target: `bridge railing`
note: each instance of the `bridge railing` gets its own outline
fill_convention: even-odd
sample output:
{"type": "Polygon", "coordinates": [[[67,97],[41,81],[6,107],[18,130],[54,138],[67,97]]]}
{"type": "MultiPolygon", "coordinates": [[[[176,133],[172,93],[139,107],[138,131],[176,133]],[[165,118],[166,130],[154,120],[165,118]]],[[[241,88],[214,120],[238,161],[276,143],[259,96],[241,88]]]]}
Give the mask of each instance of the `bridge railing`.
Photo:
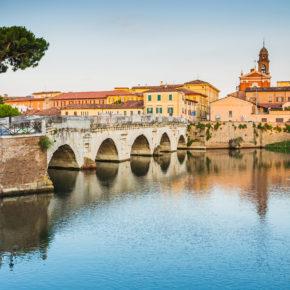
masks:
{"type": "Polygon", "coordinates": [[[0,137],[5,136],[26,135],[31,135],[40,134],[43,132],[44,126],[43,120],[39,119],[22,119],[6,118],[2,118],[0,122],[0,137]]]}

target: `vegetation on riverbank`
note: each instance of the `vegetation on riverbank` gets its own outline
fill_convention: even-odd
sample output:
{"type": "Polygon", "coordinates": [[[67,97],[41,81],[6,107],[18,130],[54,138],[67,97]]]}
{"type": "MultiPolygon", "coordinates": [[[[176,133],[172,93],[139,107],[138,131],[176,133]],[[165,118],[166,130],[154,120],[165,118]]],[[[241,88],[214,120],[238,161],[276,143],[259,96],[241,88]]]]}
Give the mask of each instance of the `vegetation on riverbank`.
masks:
{"type": "Polygon", "coordinates": [[[290,141],[282,141],[284,142],[280,142],[267,145],[266,146],[265,148],[270,151],[278,152],[289,153],[290,153],[290,141]]]}

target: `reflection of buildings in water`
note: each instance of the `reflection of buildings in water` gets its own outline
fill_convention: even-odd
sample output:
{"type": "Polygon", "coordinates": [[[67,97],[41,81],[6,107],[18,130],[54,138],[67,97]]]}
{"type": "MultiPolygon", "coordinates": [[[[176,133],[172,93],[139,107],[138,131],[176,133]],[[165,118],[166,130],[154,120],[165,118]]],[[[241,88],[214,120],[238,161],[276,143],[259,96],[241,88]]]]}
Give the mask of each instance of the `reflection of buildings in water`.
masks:
{"type": "Polygon", "coordinates": [[[227,188],[237,188],[242,189],[240,192],[240,197],[251,202],[256,206],[258,214],[263,218],[267,212],[268,194],[268,187],[274,184],[286,184],[288,174],[287,169],[279,164],[286,157],[289,162],[290,156],[284,156],[279,153],[275,153],[263,150],[245,150],[239,151],[217,150],[217,151],[197,152],[192,152],[190,157],[187,161],[187,169],[191,174],[185,179],[186,188],[195,189],[195,193],[203,194],[209,191],[210,188],[217,185],[227,188]],[[272,165],[278,163],[276,166],[272,165]]]}
{"type": "Polygon", "coordinates": [[[48,207],[53,194],[41,194],[39,195],[34,195],[11,198],[7,198],[1,199],[0,212],[0,261],[4,252],[6,257],[9,252],[9,263],[10,267],[13,267],[15,258],[24,254],[28,254],[38,252],[40,252],[42,259],[46,259],[46,251],[51,239],[51,235],[48,228],[48,207]]]}

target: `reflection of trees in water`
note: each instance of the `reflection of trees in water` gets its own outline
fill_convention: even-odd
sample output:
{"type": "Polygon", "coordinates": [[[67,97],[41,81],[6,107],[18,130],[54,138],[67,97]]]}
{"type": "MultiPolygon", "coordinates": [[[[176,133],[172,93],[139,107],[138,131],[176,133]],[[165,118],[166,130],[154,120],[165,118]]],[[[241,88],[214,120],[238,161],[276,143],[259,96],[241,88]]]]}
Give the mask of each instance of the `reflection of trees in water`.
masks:
{"type": "Polygon", "coordinates": [[[160,156],[154,156],[155,163],[156,161],[160,166],[163,173],[166,173],[170,165],[171,159],[171,154],[169,153],[165,154],[164,154],[160,156]]]}
{"type": "Polygon", "coordinates": [[[3,253],[8,256],[10,268],[13,268],[16,259],[21,256],[32,254],[39,252],[42,259],[46,259],[46,251],[51,239],[51,234],[48,228],[48,207],[53,194],[42,194],[40,195],[34,195],[15,198],[9,198],[1,199],[0,216],[0,267],[3,257],[3,253]]]}
{"type": "Polygon", "coordinates": [[[55,169],[48,169],[48,172],[49,176],[53,183],[54,187],[54,191],[59,197],[64,198],[68,196],[72,191],[75,187],[76,179],[79,173],[80,172],[75,170],[55,169]]]}
{"type": "Polygon", "coordinates": [[[130,165],[131,167],[132,172],[136,177],[146,176],[149,170],[151,157],[148,158],[144,157],[131,157],[130,165]]]}
{"type": "Polygon", "coordinates": [[[233,158],[240,159],[240,160],[243,159],[243,154],[241,154],[240,150],[235,150],[231,149],[233,150],[229,150],[229,156],[233,158]]]}

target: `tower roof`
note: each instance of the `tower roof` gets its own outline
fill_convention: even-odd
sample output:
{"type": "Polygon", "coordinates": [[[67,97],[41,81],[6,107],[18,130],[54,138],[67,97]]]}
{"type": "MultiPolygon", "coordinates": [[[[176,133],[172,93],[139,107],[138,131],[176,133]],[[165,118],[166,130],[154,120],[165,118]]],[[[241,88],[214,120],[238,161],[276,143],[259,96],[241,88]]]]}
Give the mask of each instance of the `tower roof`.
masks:
{"type": "Polygon", "coordinates": [[[267,54],[268,54],[268,51],[265,47],[264,45],[260,51],[260,55],[267,54]]]}

